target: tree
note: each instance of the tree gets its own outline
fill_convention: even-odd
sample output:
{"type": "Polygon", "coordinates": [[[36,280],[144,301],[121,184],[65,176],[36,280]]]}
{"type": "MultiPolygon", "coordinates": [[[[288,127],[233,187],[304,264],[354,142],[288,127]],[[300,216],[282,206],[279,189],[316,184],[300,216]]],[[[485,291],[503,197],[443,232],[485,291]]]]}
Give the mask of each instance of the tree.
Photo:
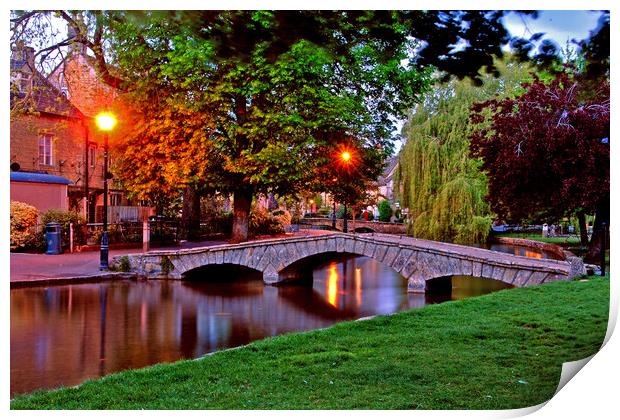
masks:
{"type": "Polygon", "coordinates": [[[365,147],[364,142],[360,139],[340,137],[340,144],[337,148],[329,147],[323,151],[324,161],[322,165],[318,167],[312,177],[315,181],[309,185],[312,190],[328,192],[334,200],[347,206],[354,213],[362,206],[366,205],[370,197],[369,192],[373,188],[372,184],[382,172],[383,166],[383,152],[377,148],[365,147]]]}
{"type": "MultiPolygon", "coordinates": [[[[196,184],[234,194],[233,242],[246,240],[251,200],[256,193],[293,194],[315,181],[308,177],[323,165],[320,152],[339,140],[333,133],[342,133],[363,140],[363,147],[380,148],[385,157],[391,153],[394,121],[403,115],[427,88],[432,67],[448,73],[480,81],[479,68],[494,73],[493,54],[501,56],[501,46],[510,39],[500,20],[505,11],[231,11],[150,12],[96,11],[81,13],[85,20],[78,20],[76,14],[58,10],[57,15],[66,21],[74,35],[58,42],[56,48],[78,42],[86,46],[95,56],[99,74],[106,83],[128,92],[132,102],[145,114],[143,129],[130,138],[125,159],[146,167],[142,169],[145,188],[154,191],[157,184],[167,183],[160,191],[196,184]],[[165,140],[161,146],[158,130],[185,131],[185,127],[174,118],[157,121],[156,116],[166,112],[168,105],[176,111],[185,107],[191,114],[190,121],[200,121],[202,116],[210,116],[205,124],[189,124],[196,132],[165,140]],[[190,160],[161,158],[161,154],[177,157],[177,145],[185,153],[187,139],[198,139],[195,146],[202,149],[190,160]]],[[[47,12],[15,12],[11,18],[13,39],[33,37],[38,32],[23,30],[47,12]]],[[[54,46],[47,46],[36,53],[42,58],[48,57],[54,46]]]]}
{"type": "Polygon", "coordinates": [[[389,222],[393,212],[391,208],[390,203],[388,200],[382,200],[379,204],[378,208],[379,214],[379,220],[383,222],[389,222]]]}
{"type": "Polygon", "coordinates": [[[485,200],[487,189],[487,179],[480,169],[480,160],[469,157],[469,137],[472,127],[469,122],[470,108],[474,102],[492,98],[496,95],[504,97],[518,93],[522,82],[530,78],[531,67],[518,64],[515,60],[508,59],[494,63],[500,73],[499,77],[485,76],[481,86],[475,86],[468,80],[452,80],[448,83],[438,84],[412,112],[403,130],[406,140],[399,155],[399,164],[395,178],[396,191],[403,207],[408,208],[409,214],[408,232],[415,236],[428,239],[461,243],[484,243],[487,237],[492,219],[489,207],[485,200]]]}
{"type": "MultiPolygon", "coordinates": [[[[472,120],[476,123],[487,122],[471,134],[471,153],[483,160],[482,168],[489,176],[489,197],[493,210],[508,220],[517,222],[526,218],[534,217],[541,221],[547,218],[554,220],[574,212],[596,213],[595,227],[604,222],[609,222],[609,120],[610,116],[609,85],[604,83],[594,92],[590,92],[586,95],[580,91],[584,88],[578,78],[567,73],[560,73],[548,84],[536,77],[532,83],[524,85],[526,92],[515,99],[493,100],[477,104],[473,107],[472,120]]],[[[591,250],[597,247],[596,241],[592,241],[591,250]]]]}

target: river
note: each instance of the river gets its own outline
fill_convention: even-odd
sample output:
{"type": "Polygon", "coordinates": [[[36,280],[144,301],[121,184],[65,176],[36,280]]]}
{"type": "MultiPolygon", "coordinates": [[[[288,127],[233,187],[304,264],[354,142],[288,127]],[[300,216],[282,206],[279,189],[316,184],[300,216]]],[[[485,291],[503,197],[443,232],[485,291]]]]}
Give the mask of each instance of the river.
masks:
{"type": "Polygon", "coordinates": [[[31,392],[37,389],[76,385],[86,380],[123,370],[183,359],[192,359],[217,350],[239,346],[265,337],[326,327],[338,322],[382,314],[388,314],[449,300],[481,295],[510,286],[497,281],[470,277],[453,277],[452,290],[445,295],[407,293],[406,279],[391,269],[367,257],[331,257],[314,268],[312,283],[265,286],[258,272],[227,273],[222,271],[204,270],[183,281],[118,281],[89,284],[18,288],[11,290],[11,380],[11,395],[31,392]]]}

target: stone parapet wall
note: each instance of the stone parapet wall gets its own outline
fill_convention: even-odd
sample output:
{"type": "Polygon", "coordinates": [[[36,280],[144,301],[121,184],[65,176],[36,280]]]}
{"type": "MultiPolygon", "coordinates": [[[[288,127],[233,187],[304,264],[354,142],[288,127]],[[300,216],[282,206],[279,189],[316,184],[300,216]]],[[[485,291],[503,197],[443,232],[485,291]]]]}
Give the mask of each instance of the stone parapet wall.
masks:
{"type": "Polygon", "coordinates": [[[546,252],[554,255],[560,259],[564,260],[575,255],[569,251],[566,251],[561,247],[559,245],[521,238],[497,237],[493,239],[494,242],[502,244],[506,244],[518,246],[523,246],[546,252]]]}
{"type": "Polygon", "coordinates": [[[547,243],[539,241],[522,238],[514,238],[498,237],[493,240],[498,243],[519,246],[523,246],[550,253],[567,262],[571,265],[570,278],[576,278],[587,274],[587,270],[582,258],[578,257],[570,251],[564,249],[560,246],[556,244],[547,243]]]}
{"type": "MultiPolygon", "coordinates": [[[[349,231],[360,228],[366,228],[378,233],[395,234],[406,234],[406,225],[402,223],[394,223],[374,221],[358,220],[347,220],[347,226],[349,231]]],[[[301,225],[321,226],[332,226],[332,219],[328,218],[303,218],[300,222],[301,225]]],[[[344,226],[344,222],[341,218],[336,220],[336,229],[342,231],[344,226]]]]}

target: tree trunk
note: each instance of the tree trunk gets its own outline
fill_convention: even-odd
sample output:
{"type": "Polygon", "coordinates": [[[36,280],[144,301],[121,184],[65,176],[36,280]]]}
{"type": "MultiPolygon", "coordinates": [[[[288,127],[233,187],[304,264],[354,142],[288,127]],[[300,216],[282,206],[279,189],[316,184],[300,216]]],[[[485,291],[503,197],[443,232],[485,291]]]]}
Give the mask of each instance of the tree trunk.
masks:
{"type": "Polygon", "coordinates": [[[186,187],[183,193],[183,203],[180,234],[181,239],[196,239],[198,236],[200,228],[200,193],[199,195],[194,187],[186,187]]]}
{"type": "Polygon", "coordinates": [[[253,189],[250,187],[245,187],[234,191],[233,218],[232,234],[230,241],[232,243],[240,243],[248,240],[248,231],[251,205],[253,194],[253,189]]]}
{"type": "Polygon", "coordinates": [[[583,211],[579,211],[577,214],[579,226],[581,247],[587,247],[588,245],[588,238],[586,222],[585,218],[585,214],[583,211]]]}
{"type": "MultiPolygon", "coordinates": [[[[587,262],[600,263],[600,258],[603,235],[604,233],[601,225],[605,222],[608,228],[610,221],[610,206],[609,197],[606,197],[599,202],[597,206],[592,236],[585,259],[587,262]]],[[[609,237],[606,237],[606,243],[609,247],[609,237]]],[[[604,234],[607,235],[607,230],[604,234]]]]}

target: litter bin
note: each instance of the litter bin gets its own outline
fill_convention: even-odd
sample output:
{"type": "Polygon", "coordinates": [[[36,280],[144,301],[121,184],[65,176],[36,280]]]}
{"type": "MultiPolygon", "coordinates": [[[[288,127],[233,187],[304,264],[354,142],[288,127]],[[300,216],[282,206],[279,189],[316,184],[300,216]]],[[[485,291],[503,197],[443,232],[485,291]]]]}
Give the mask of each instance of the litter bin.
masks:
{"type": "Polygon", "coordinates": [[[47,249],[46,254],[62,254],[61,241],[61,227],[60,223],[55,222],[51,222],[46,224],[46,235],[47,249]]]}

